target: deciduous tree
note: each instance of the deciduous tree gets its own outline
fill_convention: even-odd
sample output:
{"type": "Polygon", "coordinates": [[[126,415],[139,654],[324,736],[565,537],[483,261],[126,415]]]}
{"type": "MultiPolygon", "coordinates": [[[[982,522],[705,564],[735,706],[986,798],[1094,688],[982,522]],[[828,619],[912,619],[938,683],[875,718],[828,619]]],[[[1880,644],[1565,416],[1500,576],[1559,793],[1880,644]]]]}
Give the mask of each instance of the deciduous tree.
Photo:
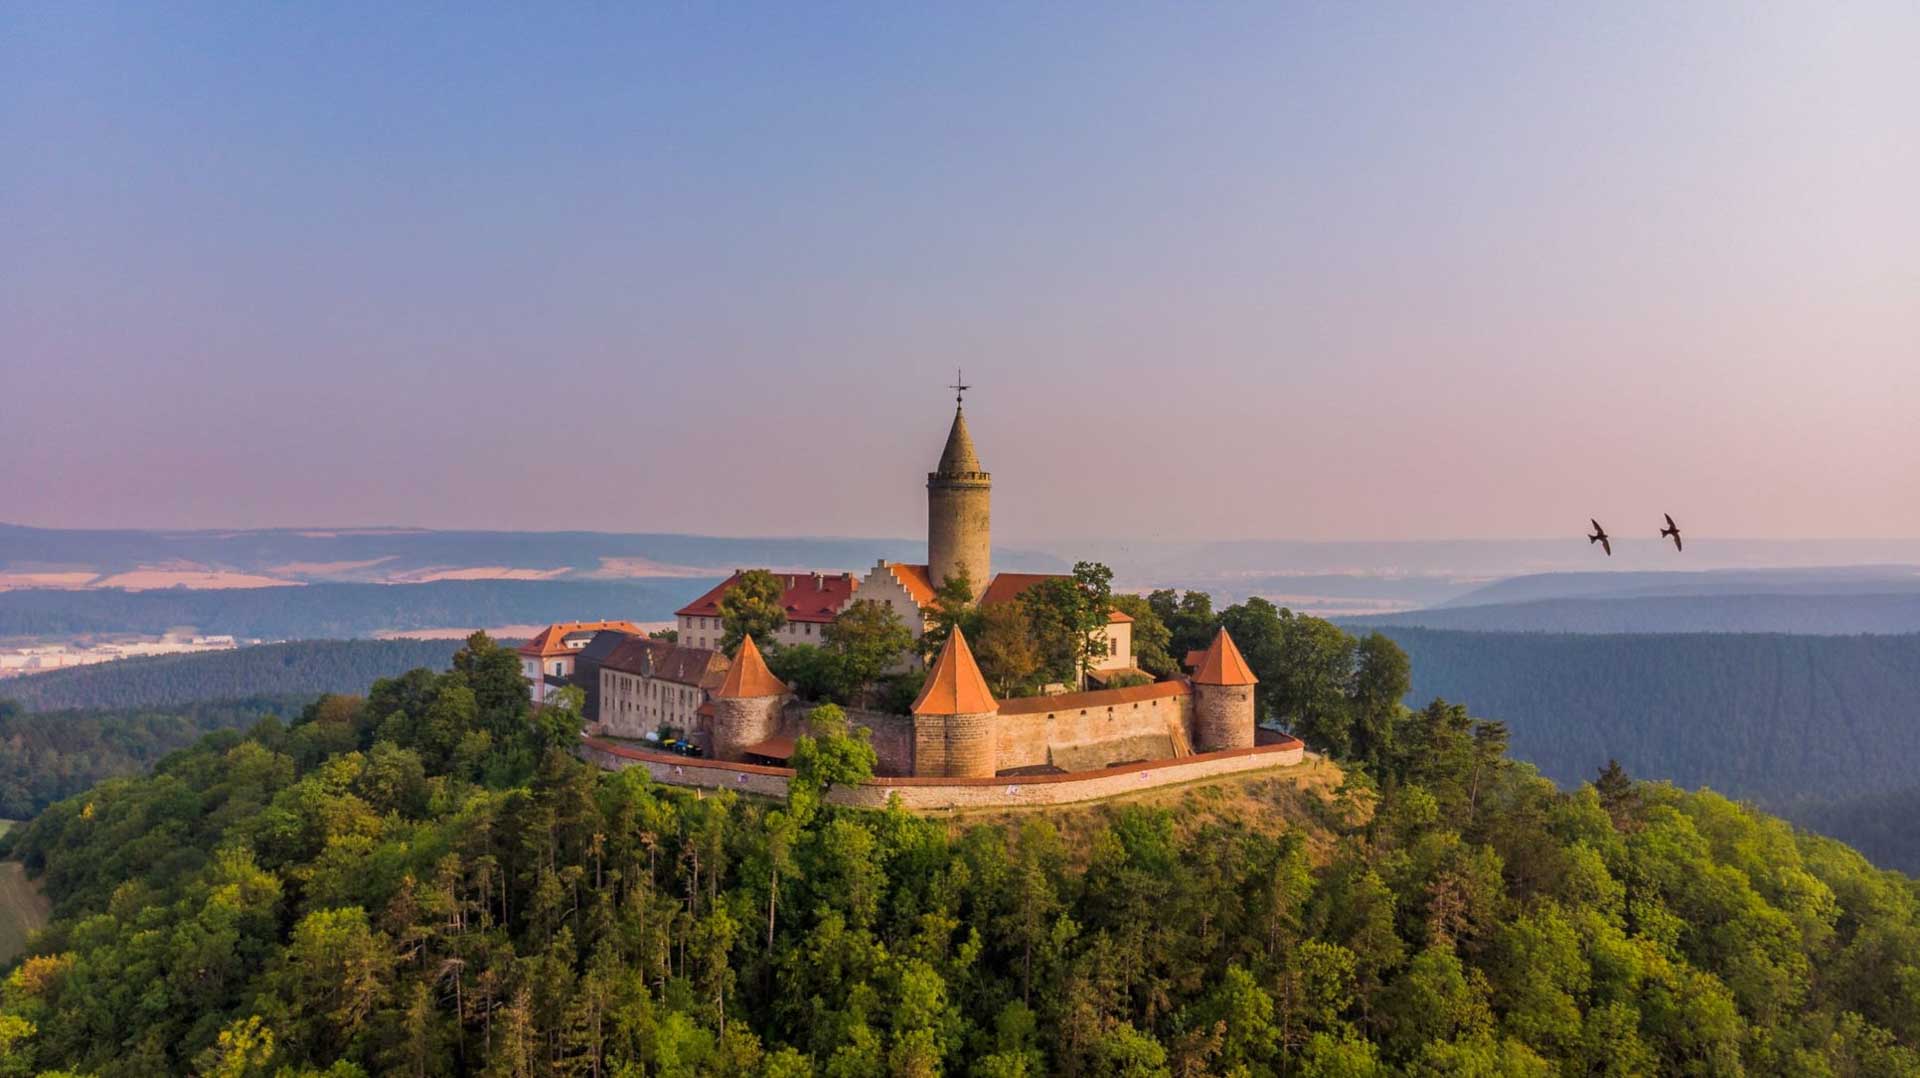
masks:
{"type": "Polygon", "coordinates": [[[720,647],[729,657],[735,654],[742,639],[750,634],[763,651],[776,647],[776,633],[788,623],[782,600],[785,591],[780,579],[767,570],[755,569],[744,571],[719,600],[718,607],[723,629],[720,647]]]}

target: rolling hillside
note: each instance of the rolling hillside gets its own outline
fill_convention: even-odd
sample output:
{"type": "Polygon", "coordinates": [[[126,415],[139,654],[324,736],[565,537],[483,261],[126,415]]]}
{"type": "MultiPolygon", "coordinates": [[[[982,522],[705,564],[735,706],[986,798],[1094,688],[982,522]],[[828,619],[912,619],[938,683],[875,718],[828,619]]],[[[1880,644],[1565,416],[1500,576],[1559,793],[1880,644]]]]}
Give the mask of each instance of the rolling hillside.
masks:
{"type": "Polygon", "coordinates": [[[1601,635],[1455,632],[1382,626],[1411,657],[1413,689],[1408,702],[1421,704],[1437,696],[1470,704],[1476,716],[1510,724],[1513,753],[1562,784],[1588,780],[1610,756],[1636,775],[1777,803],[1800,797],[1832,798],[1898,790],[1914,785],[1912,762],[1920,753],[1920,635],[1839,637],[1739,634],[1601,635]]]}
{"type": "Polygon", "coordinates": [[[162,633],[176,626],[190,626],[201,632],[260,639],[324,639],[369,636],[381,631],[536,624],[569,619],[616,617],[639,621],[671,620],[672,612],[719,581],[717,577],[594,582],[548,581],[447,581],[412,585],[340,584],[213,590],[170,589],[150,591],[29,589],[0,592],[0,636],[42,637],[92,633],[162,633]]]}
{"type": "Polygon", "coordinates": [[[1441,607],[1391,614],[1367,615],[1338,619],[1353,629],[1404,627],[1481,632],[1620,634],[1657,633],[1781,633],[1819,635],[1920,633],[1920,592],[1869,594],[1748,594],[1598,598],[1560,598],[1512,603],[1441,607]]]}
{"type": "Polygon", "coordinates": [[[462,643],[456,640],[305,641],[240,648],[236,650],[128,659],[25,676],[0,683],[0,697],[12,699],[28,711],[75,709],[165,709],[205,702],[267,697],[309,697],[323,693],[363,693],[375,679],[395,676],[417,667],[445,668],[462,643]]]}

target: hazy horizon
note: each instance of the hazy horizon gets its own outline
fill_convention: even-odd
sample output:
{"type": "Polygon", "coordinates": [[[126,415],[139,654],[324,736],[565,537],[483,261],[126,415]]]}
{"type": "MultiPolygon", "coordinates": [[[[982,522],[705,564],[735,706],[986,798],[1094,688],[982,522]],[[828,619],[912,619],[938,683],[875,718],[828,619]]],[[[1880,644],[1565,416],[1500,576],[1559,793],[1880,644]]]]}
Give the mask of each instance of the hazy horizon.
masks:
{"type": "Polygon", "coordinates": [[[1009,545],[1117,542],[1570,540],[1595,516],[1621,537],[1671,511],[1694,538],[1898,540],[1919,535],[1920,379],[1920,66],[1920,7],[1891,3],[1826,6],[1044,8],[1004,4],[915,11],[855,6],[487,12],[458,8],[13,7],[0,11],[0,139],[21,148],[0,179],[0,516],[31,526],[178,529],[403,526],[764,536],[921,536],[925,483],[951,418],[953,369],[966,368],[968,421],[995,484],[994,534],[1009,545]]]}

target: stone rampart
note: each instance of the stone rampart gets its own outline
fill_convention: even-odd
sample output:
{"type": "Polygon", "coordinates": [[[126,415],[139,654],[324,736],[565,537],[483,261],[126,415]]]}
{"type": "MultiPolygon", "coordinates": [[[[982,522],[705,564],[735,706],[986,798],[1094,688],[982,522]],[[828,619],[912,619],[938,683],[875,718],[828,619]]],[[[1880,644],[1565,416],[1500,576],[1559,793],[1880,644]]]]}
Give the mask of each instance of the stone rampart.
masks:
{"type": "MultiPolygon", "coordinates": [[[[876,778],[858,787],[834,789],[829,795],[832,802],[863,808],[882,808],[897,794],[905,808],[917,811],[949,811],[1072,804],[1233,774],[1296,765],[1305,757],[1302,743],[1290,737],[1264,745],[1077,773],[994,778],[942,778],[910,777],[876,778]]],[[[655,780],[671,785],[709,789],[733,789],[742,793],[784,799],[792,769],[688,758],[639,749],[596,738],[583,739],[580,756],[605,770],[644,767],[655,780]]]]}
{"type": "Polygon", "coordinates": [[[1107,752],[1100,764],[1128,760],[1131,747],[1162,739],[1180,753],[1192,743],[1192,698],[1183,683],[1164,684],[1005,702],[997,722],[996,766],[1001,770],[1048,765],[1066,766],[1069,759],[1075,761],[1107,752]],[[1074,750],[1065,760],[1053,757],[1066,749],[1074,750]]]}

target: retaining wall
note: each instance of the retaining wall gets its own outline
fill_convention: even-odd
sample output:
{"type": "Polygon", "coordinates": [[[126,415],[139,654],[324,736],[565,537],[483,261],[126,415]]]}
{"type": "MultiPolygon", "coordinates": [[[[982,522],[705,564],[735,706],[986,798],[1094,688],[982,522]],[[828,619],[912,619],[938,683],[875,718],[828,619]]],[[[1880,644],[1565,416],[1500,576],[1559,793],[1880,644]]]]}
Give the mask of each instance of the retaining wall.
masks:
{"type": "MultiPolygon", "coordinates": [[[[833,789],[828,798],[834,803],[866,808],[883,808],[895,794],[906,808],[922,812],[1075,803],[1237,773],[1295,765],[1302,761],[1305,747],[1297,740],[1289,738],[1265,745],[1068,774],[983,778],[878,777],[858,787],[833,789]]],[[[580,756],[609,771],[643,766],[655,780],[666,784],[709,789],[726,789],[784,799],[792,769],[688,758],[637,749],[596,738],[583,739],[580,756]]]]}
{"type": "MultiPolygon", "coordinates": [[[[1184,692],[1154,698],[1108,703],[1094,699],[1106,693],[1073,694],[1057,698],[1063,705],[1052,710],[1002,714],[998,717],[996,763],[999,769],[1066,764],[1066,760],[1053,760],[1053,750],[1069,748],[1082,750],[1069,758],[1097,757],[1100,764],[1128,759],[1135,746],[1152,739],[1170,742],[1177,727],[1181,741],[1191,744],[1192,697],[1184,692]]],[[[1033,701],[1021,700],[1023,706],[1033,705],[1033,701]]]]}

